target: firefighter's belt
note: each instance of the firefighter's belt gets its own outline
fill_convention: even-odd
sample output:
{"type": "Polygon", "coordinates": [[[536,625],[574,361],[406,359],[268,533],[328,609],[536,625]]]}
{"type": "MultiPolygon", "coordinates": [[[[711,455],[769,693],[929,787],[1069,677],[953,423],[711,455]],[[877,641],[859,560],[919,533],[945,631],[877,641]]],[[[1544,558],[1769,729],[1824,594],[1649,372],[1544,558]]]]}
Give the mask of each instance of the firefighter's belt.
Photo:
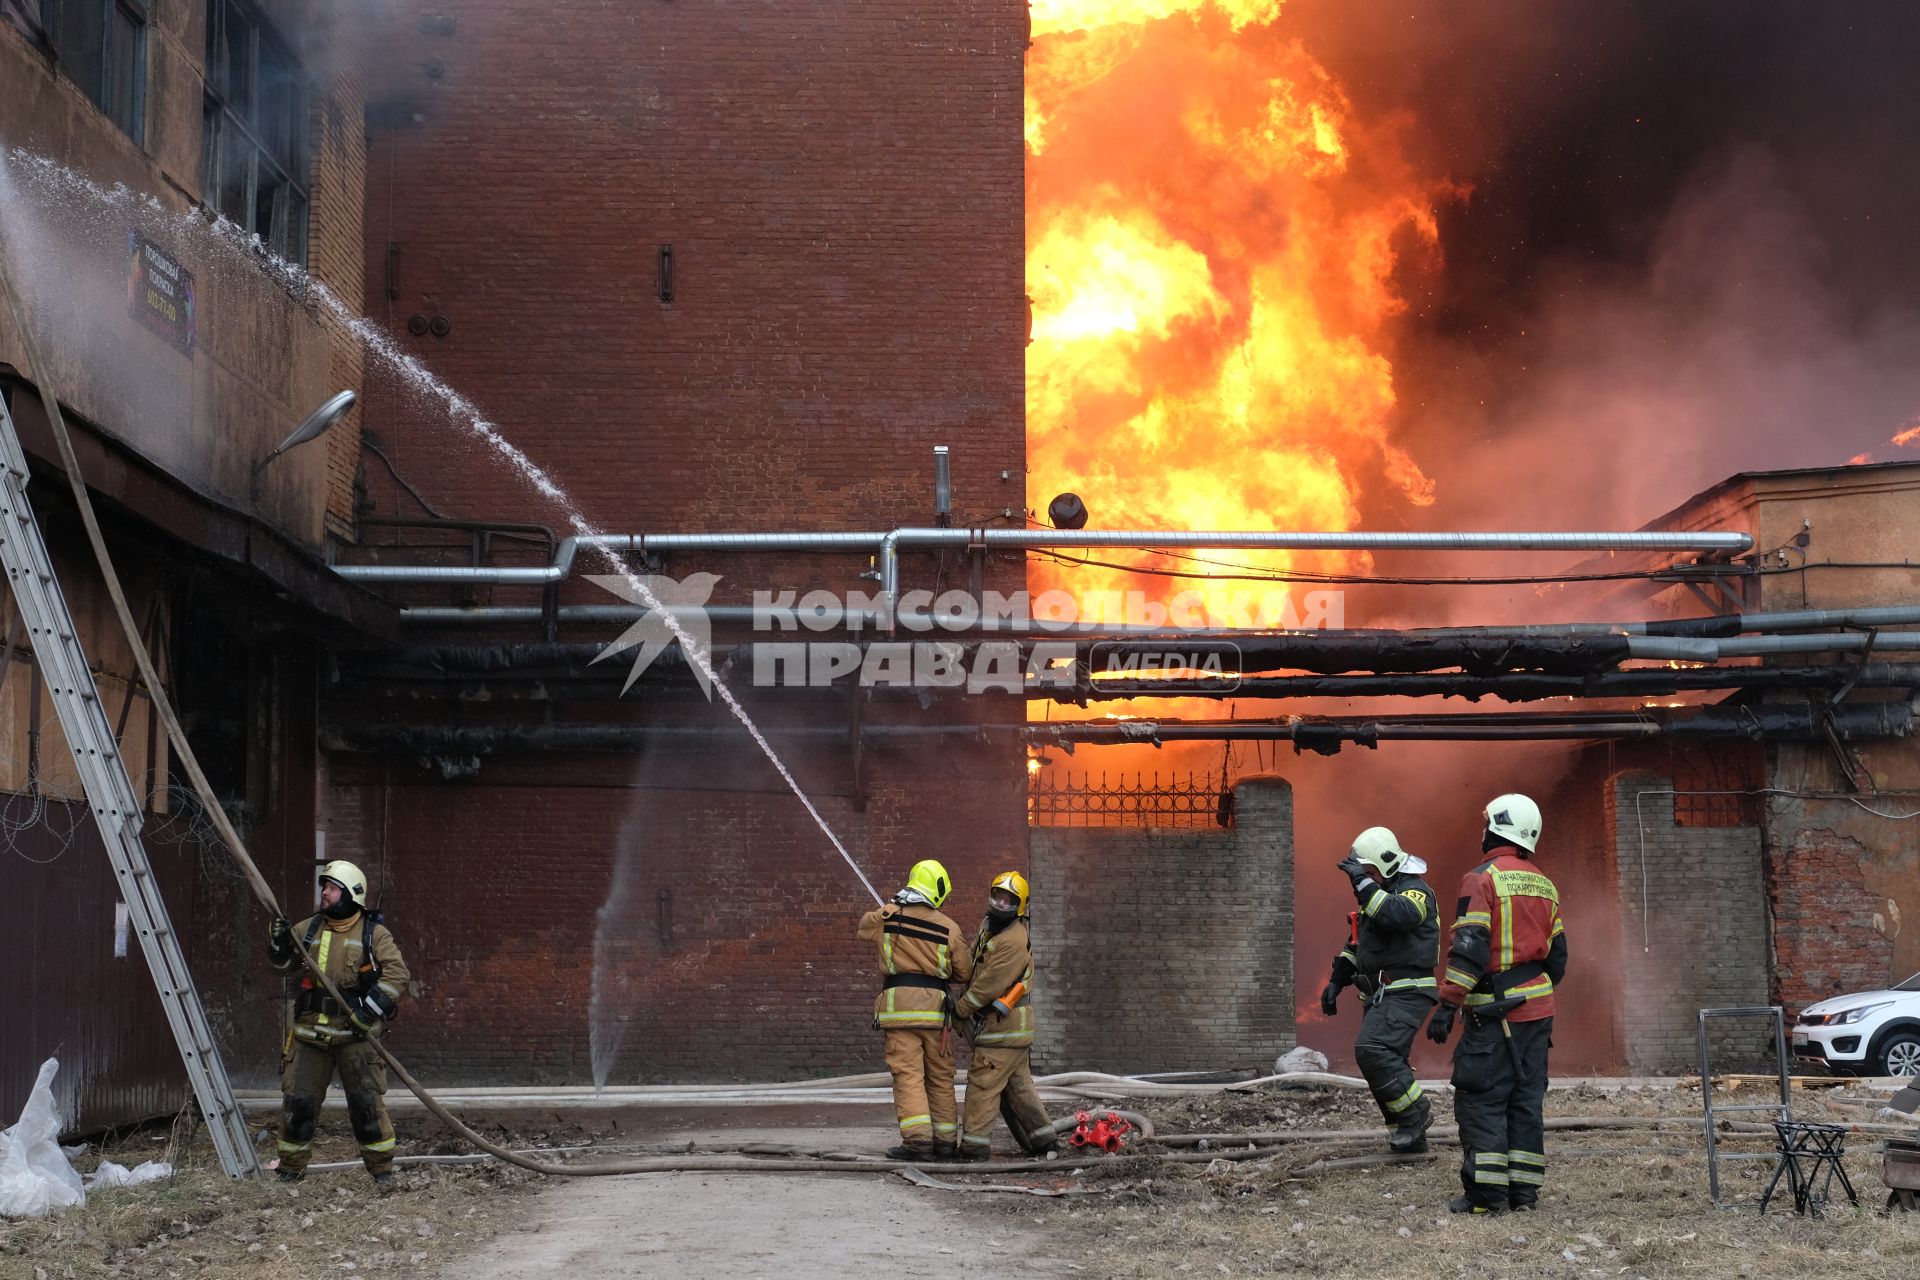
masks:
{"type": "Polygon", "coordinates": [[[316,1013],[326,1016],[349,1016],[349,1011],[331,996],[318,989],[301,989],[297,995],[294,1012],[296,1017],[310,1013],[316,1013]]]}
{"type": "MultiPolygon", "coordinates": [[[[1505,1019],[1511,1012],[1525,1004],[1535,993],[1519,990],[1533,984],[1545,976],[1545,963],[1536,961],[1518,965],[1484,978],[1466,998],[1464,1013],[1483,1023],[1505,1019]]],[[[1551,983],[1544,990],[1537,994],[1551,994],[1551,983]]]]}
{"type": "Polygon", "coordinates": [[[883,991],[901,987],[919,988],[947,992],[949,985],[948,981],[931,975],[912,973],[899,973],[886,976],[883,983],[883,991]]]}

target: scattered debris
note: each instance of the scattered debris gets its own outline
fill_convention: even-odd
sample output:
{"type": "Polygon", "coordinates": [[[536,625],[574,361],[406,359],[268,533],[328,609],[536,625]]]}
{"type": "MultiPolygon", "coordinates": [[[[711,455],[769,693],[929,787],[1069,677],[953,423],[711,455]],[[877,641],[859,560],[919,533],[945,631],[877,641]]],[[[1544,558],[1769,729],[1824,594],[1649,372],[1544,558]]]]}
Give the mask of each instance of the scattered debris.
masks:
{"type": "Polygon", "coordinates": [[[966,1192],[1009,1193],[1050,1198],[1067,1196],[1096,1194],[1095,1189],[1085,1187],[1024,1185],[1012,1183],[958,1183],[935,1178],[914,1167],[907,1167],[894,1170],[899,1176],[917,1186],[936,1190],[966,1192]]]}

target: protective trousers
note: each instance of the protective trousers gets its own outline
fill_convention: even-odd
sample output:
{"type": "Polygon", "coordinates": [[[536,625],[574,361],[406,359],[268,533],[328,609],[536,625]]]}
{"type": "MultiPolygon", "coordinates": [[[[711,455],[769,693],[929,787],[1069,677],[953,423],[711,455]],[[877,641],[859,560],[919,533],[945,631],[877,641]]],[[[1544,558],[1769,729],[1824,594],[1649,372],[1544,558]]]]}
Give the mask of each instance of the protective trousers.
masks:
{"type": "Polygon", "coordinates": [[[1409,1064],[1410,1049],[1436,1000],[1428,991],[1403,989],[1385,991],[1366,1009],[1354,1048],[1355,1058],[1389,1127],[1396,1126],[1422,1103],[1424,1096],[1409,1064]]]}
{"type": "Polygon", "coordinates": [[[295,1038],[291,1043],[283,1074],[283,1108],[278,1146],[280,1170],[290,1173],[302,1172],[310,1161],[318,1115],[332,1077],[337,1069],[348,1106],[350,1123],[368,1172],[375,1175],[391,1172],[394,1160],[395,1135],[383,1100],[387,1079],[386,1065],[369,1042],[355,1039],[332,1047],[323,1047],[295,1038]]]}
{"type": "Polygon", "coordinates": [[[956,1062],[950,1050],[941,1049],[941,1030],[920,1028],[887,1030],[884,1039],[885,1062],[893,1078],[893,1094],[902,1142],[911,1146],[954,1146],[958,1130],[958,1110],[955,1091],[956,1062]]]}
{"type": "Polygon", "coordinates": [[[1552,1018],[1517,1023],[1499,1020],[1479,1024],[1469,1016],[1454,1055],[1452,1077],[1463,1155],[1461,1181],[1468,1196],[1481,1206],[1530,1205],[1536,1201],[1545,1176],[1543,1101],[1547,1087],[1552,1018]]]}
{"type": "Polygon", "coordinates": [[[1030,1071],[1028,1047],[976,1047],[973,1051],[969,1066],[961,1144],[968,1152],[984,1156],[990,1149],[989,1131],[997,1114],[1004,1120],[1020,1148],[1030,1153],[1050,1149],[1056,1142],[1046,1131],[1052,1123],[1041,1101],[1030,1071]]]}

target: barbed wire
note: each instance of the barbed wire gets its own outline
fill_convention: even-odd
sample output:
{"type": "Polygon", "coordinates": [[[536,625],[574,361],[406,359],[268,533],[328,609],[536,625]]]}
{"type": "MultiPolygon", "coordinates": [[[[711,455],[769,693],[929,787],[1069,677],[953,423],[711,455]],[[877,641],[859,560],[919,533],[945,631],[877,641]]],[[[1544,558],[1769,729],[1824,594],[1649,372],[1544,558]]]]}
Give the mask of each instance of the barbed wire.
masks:
{"type": "MultiPolygon", "coordinates": [[[[73,849],[92,819],[79,775],[63,752],[48,751],[36,765],[0,753],[0,852],[43,866],[57,862],[73,849]]],[[[147,805],[140,834],[150,853],[174,850],[195,855],[202,877],[234,878],[240,875],[225,856],[216,827],[191,788],[154,777],[151,771],[134,781],[135,792],[147,805]]],[[[227,816],[244,835],[248,828],[247,815],[236,807],[227,816]]]]}

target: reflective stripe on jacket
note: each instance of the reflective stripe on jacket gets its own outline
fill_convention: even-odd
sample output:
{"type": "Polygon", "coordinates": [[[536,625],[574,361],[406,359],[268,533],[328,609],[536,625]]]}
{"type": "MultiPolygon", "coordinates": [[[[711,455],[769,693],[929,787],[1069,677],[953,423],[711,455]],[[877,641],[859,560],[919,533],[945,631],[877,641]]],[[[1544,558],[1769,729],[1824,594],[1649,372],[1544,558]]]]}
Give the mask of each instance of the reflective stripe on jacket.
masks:
{"type": "MultiPolygon", "coordinates": [[[[318,913],[293,928],[296,945],[306,945],[316,964],[343,993],[350,996],[360,989],[362,966],[370,961],[365,953],[369,931],[361,912],[341,921],[331,920],[318,913]]],[[[404,996],[411,973],[390,931],[378,922],[371,927],[372,964],[378,967],[377,987],[397,1004],[404,996]]],[[[315,1010],[297,1014],[295,1035],[318,1042],[351,1040],[356,1032],[346,1012],[329,1014],[315,1010]]],[[[285,968],[303,973],[302,988],[321,991],[290,952],[291,961],[285,968]]]]}
{"type": "Polygon", "coordinates": [[[1567,951],[1556,886],[1528,860],[1505,852],[1470,870],[1462,879],[1458,912],[1440,994],[1445,1003],[1470,1009],[1517,996],[1522,1002],[1505,1016],[1516,1023],[1553,1017],[1555,1010],[1555,985],[1564,975],[1567,951]]]}
{"type": "Polygon", "coordinates": [[[974,968],[971,982],[956,1004],[957,1015],[964,1021],[985,1009],[988,1014],[980,1032],[973,1040],[974,1045],[1000,1047],[1030,1047],[1034,1035],[1031,1000],[1034,976],[1029,929],[1023,918],[994,933],[990,931],[990,922],[984,922],[974,940],[971,955],[974,968]],[[1027,988],[1012,1011],[1004,1015],[991,1010],[992,1003],[1023,982],[1027,988]]]}
{"type": "MultiPolygon", "coordinates": [[[[965,982],[972,972],[972,960],[959,927],[941,912],[923,903],[889,903],[863,916],[856,932],[861,941],[877,942],[882,976],[918,975],[946,982],[965,982]]],[[[881,1029],[938,1029],[944,1025],[943,1001],[946,990],[923,986],[883,986],[874,1003],[874,1020],[881,1029]]]]}

